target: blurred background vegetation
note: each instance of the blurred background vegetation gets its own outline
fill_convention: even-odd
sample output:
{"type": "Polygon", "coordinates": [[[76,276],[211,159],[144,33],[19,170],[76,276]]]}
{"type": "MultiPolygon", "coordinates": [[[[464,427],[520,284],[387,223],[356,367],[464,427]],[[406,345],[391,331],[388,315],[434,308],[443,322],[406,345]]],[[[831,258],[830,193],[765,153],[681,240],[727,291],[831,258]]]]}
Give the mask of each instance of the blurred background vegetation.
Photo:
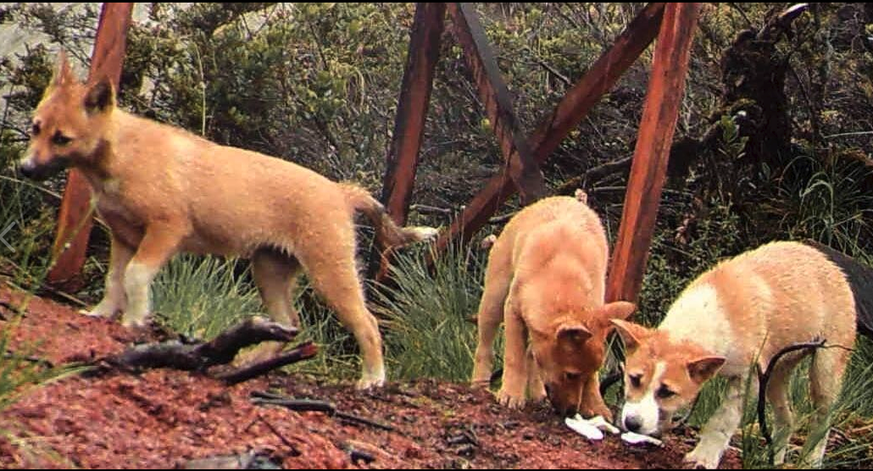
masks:
{"type": "MultiPolygon", "coordinates": [[[[654,326],[686,283],[721,259],[775,239],[816,239],[870,264],[873,257],[873,6],[847,3],[814,4],[787,25],[776,19],[791,3],[718,3],[705,5],[692,51],[690,71],[637,320],[654,326]]],[[[137,113],[186,128],[220,143],[255,150],[307,166],[335,180],[353,180],[380,194],[414,9],[414,4],[279,4],[267,3],[177,4],[137,3],[122,78],[120,104],[137,113]]],[[[18,180],[12,168],[26,146],[29,115],[49,80],[57,49],[66,48],[82,75],[87,70],[100,4],[0,4],[0,230],[14,223],[8,239],[15,240],[15,251],[0,245],[0,271],[21,286],[38,289],[48,261],[64,176],[40,185],[18,180]]],[[[502,3],[477,5],[526,134],[530,132],[632,19],[643,4],[502,3]]],[[[467,321],[478,305],[486,254],[473,245],[456,248],[428,275],[416,249],[403,255],[394,269],[399,288],[371,287],[371,302],[383,321],[391,373],[396,380],[426,376],[461,381],[469,374],[476,327],[467,321]]],[[[503,162],[460,50],[447,28],[436,76],[414,195],[410,223],[446,226],[503,162]]],[[[617,165],[607,172],[589,172],[600,165],[621,161],[632,155],[648,79],[651,47],[550,158],[544,170],[551,193],[567,193],[582,186],[615,240],[629,166],[617,165]]],[[[262,311],[244,263],[184,256],[163,272],[153,291],[158,313],[174,329],[207,338],[244,315],[262,311]]],[[[838,464],[870,464],[873,424],[867,366],[873,362],[870,342],[863,342],[856,356],[849,398],[841,408],[838,464]]],[[[326,353],[299,371],[325,378],[349,378],[357,368],[354,343],[304,283],[297,298],[310,336],[324,346],[326,353]]],[[[92,235],[86,272],[87,286],[74,296],[91,303],[100,298],[108,254],[107,230],[99,224],[92,235]]],[[[361,256],[369,254],[370,234],[363,230],[361,256]]],[[[491,224],[473,240],[500,231],[500,224],[491,224]]],[[[513,199],[500,213],[512,213],[519,203],[513,199]]]]}

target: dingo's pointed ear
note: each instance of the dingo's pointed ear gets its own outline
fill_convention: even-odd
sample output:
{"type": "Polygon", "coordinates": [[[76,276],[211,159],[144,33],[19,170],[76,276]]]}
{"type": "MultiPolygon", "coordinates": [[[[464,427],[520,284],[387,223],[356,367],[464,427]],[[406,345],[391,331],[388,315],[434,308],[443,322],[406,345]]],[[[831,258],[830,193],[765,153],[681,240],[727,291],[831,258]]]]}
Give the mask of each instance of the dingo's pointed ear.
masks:
{"type": "Polygon", "coordinates": [[[649,335],[649,331],[645,327],[620,319],[612,318],[611,322],[616,328],[617,332],[622,339],[628,352],[632,352],[638,348],[641,344],[649,335]]]}
{"type": "Polygon", "coordinates": [[[66,51],[62,50],[58,53],[57,63],[51,83],[54,86],[59,86],[71,84],[75,82],[76,78],[69,63],[66,51]]]}
{"type": "Polygon", "coordinates": [[[614,319],[625,320],[629,318],[636,310],[637,306],[633,303],[624,301],[617,301],[605,305],[601,310],[602,319],[610,320],[614,319]]]}
{"type": "Polygon", "coordinates": [[[558,329],[556,334],[558,347],[563,350],[574,351],[580,348],[588,339],[592,337],[592,333],[584,326],[580,324],[562,324],[558,329]]]}
{"type": "Polygon", "coordinates": [[[691,378],[700,385],[714,376],[719,371],[726,361],[726,358],[717,356],[706,356],[690,362],[687,365],[688,371],[691,378]]]}
{"type": "Polygon", "coordinates": [[[85,96],[84,106],[89,114],[94,114],[107,111],[115,106],[115,89],[109,77],[103,75],[99,80],[89,85],[88,91],[85,96]]]}

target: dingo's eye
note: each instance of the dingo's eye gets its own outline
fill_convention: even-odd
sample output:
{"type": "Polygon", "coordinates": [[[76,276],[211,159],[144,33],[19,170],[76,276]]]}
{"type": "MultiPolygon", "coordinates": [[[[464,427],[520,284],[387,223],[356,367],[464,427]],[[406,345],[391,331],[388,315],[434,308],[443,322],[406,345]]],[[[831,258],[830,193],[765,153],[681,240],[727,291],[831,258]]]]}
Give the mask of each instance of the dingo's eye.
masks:
{"type": "Polygon", "coordinates": [[[663,399],[668,399],[676,395],[676,392],[673,391],[666,386],[667,385],[663,385],[658,389],[657,393],[657,397],[663,399]]]}
{"type": "Polygon", "coordinates": [[[583,373],[571,373],[569,372],[564,374],[565,380],[570,381],[577,381],[581,379],[583,375],[581,374],[583,373]]]}
{"type": "Polygon", "coordinates": [[[630,375],[629,378],[632,387],[635,388],[639,388],[641,385],[641,381],[642,375],[630,375]]]}
{"type": "Polygon", "coordinates": [[[33,123],[32,126],[31,130],[31,134],[32,136],[36,136],[40,134],[41,128],[39,123],[33,123]]]}
{"type": "Polygon", "coordinates": [[[72,139],[64,135],[59,131],[54,134],[52,138],[52,142],[57,145],[62,146],[69,144],[72,140],[72,139]]]}

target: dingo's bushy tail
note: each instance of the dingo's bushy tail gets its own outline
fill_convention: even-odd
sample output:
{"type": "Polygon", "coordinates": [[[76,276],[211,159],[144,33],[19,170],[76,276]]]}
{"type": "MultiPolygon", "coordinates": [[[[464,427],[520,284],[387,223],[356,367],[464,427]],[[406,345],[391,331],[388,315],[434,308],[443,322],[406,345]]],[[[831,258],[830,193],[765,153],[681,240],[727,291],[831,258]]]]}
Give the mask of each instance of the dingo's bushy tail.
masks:
{"type": "Polygon", "coordinates": [[[387,247],[401,246],[420,241],[428,240],[433,238],[438,234],[438,229],[427,227],[399,227],[390,217],[381,203],[370,195],[368,191],[354,184],[344,183],[340,185],[349,205],[353,210],[363,212],[371,221],[377,230],[377,238],[387,247]]]}

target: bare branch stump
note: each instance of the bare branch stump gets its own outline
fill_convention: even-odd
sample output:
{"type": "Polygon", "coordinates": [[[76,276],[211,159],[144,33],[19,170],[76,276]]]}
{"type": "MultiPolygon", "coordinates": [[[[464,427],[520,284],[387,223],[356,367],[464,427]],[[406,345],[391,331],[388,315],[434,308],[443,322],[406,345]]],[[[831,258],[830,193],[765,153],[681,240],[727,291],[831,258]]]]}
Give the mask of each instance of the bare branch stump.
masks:
{"type": "MultiPolygon", "coordinates": [[[[97,370],[98,374],[113,370],[137,372],[145,369],[160,368],[171,368],[180,370],[204,372],[213,366],[229,364],[242,349],[268,341],[288,342],[294,339],[298,333],[296,329],[287,327],[261,318],[251,318],[222,333],[210,342],[187,343],[177,340],[135,346],[120,354],[111,356],[97,362],[104,367],[97,370]]],[[[224,381],[229,384],[236,384],[264,374],[274,369],[311,358],[317,354],[318,348],[310,342],[272,358],[256,363],[213,375],[217,379],[224,381]]]]}

